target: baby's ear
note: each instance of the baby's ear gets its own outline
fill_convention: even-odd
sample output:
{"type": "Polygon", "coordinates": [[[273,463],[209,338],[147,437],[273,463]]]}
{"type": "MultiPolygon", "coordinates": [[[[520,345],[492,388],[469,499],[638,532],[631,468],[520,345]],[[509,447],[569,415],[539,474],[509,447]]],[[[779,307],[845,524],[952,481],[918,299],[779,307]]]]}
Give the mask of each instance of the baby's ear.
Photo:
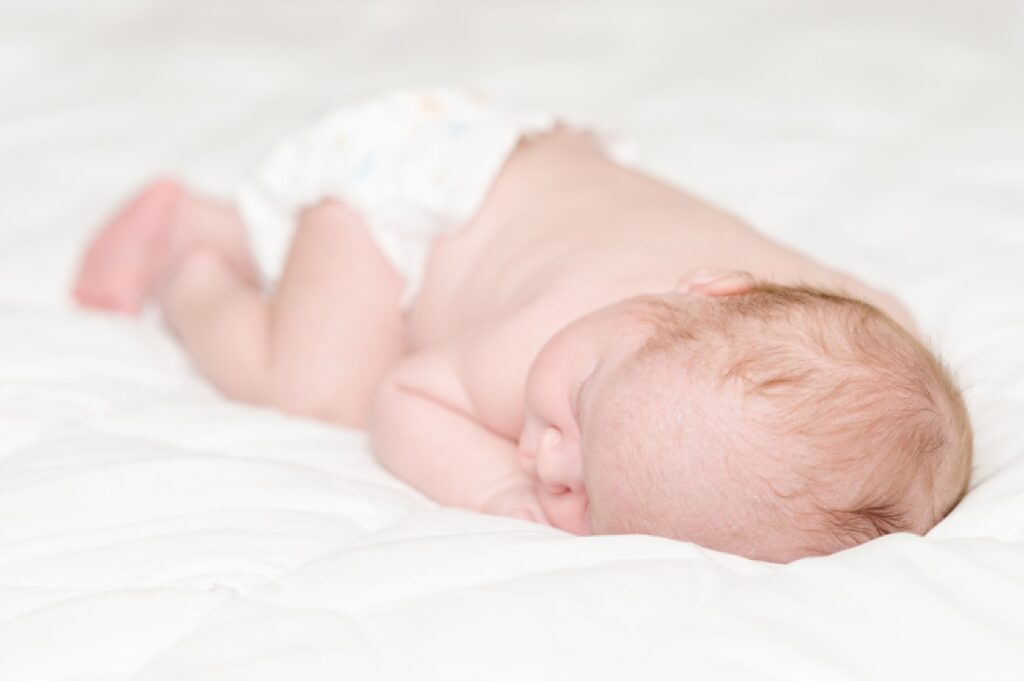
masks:
{"type": "Polygon", "coordinates": [[[757,283],[751,274],[744,271],[705,268],[690,271],[683,275],[677,282],[674,290],[679,293],[710,297],[738,295],[750,292],[757,283]]]}

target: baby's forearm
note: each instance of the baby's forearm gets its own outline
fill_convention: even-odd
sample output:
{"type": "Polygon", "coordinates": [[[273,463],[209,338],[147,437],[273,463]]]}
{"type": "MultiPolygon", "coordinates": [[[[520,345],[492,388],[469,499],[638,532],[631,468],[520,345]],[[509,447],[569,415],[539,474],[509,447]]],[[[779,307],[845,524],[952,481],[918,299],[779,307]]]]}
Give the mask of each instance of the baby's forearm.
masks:
{"type": "Polygon", "coordinates": [[[539,512],[532,483],[518,463],[515,444],[484,427],[469,414],[423,391],[395,382],[389,382],[381,387],[370,417],[371,444],[377,457],[391,471],[440,503],[494,513],[524,517],[537,516],[539,512]],[[517,499],[514,505],[528,505],[532,509],[526,513],[509,505],[509,498],[517,499]]]}

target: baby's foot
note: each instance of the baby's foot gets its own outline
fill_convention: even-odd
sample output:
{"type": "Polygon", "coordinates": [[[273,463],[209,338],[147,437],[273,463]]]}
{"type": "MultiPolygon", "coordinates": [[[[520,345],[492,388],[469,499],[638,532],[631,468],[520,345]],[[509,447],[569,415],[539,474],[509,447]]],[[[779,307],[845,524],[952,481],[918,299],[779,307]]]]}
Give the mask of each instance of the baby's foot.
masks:
{"type": "Polygon", "coordinates": [[[165,180],[152,183],[142,191],[124,208],[110,220],[90,244],[83,259],[73,293],[75,298],[84,306],[136,314],[142,307],[165,266],[169,254],[177,209],[185,193],[181,185],[165,180]]]}

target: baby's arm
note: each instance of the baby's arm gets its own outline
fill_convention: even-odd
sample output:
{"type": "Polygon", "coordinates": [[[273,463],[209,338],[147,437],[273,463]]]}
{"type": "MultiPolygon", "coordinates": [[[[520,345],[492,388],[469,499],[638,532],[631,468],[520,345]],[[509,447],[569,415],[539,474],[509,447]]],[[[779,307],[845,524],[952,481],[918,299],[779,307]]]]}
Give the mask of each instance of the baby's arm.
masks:
{"type": "Polygon", "coordinates": [[[449,359],[437,350],[428,350],[405,357],[389,374],[379,388],[370,413],[369,426],[371,445],[381,464],[440,503],[496,514],[547,522],[537,499],[534,483],[526,476],[518,462],[516,444],[483,426],[475,416],[462,382],[449,359]]]}

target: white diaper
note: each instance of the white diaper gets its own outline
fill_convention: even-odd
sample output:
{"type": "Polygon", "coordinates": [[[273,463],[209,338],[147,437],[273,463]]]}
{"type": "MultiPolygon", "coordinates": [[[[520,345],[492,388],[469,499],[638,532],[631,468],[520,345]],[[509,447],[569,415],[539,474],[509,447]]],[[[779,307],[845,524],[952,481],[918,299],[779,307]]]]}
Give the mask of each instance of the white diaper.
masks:
{"type": "MultiPolygon", "coordinates": [[[[243,187],[238,198],[241,213],[248,226],[253,253],[268,287],[272,289],[282,271],[299,211],[327,197],[341,199],[361,213],[384,254],[406,280],[402,304],[409,307],[419,290],[434,236],[467,223],[480,208],[501,167],[522,136],[551,130],[559,120],[551,114],[500,108],[473,94],[449,90],[401,91],[337,109],[284,141],[259,167],[252,181],[243,187]]],[[[608,154],[626,163],[635,156],[629,144],[606,135],[599,136],[608,154]]]]}

